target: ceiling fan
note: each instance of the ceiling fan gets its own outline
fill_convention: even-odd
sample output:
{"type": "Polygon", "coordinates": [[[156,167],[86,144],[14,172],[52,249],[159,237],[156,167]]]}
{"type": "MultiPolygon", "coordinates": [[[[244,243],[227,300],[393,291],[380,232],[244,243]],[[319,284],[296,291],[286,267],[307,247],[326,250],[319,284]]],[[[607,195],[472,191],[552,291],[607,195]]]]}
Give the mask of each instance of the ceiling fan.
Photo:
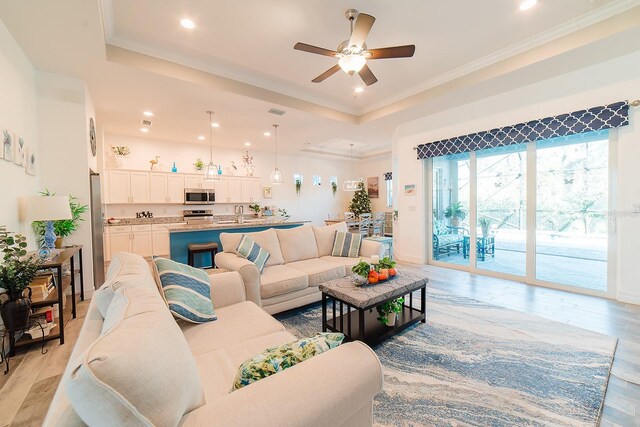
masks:
{"type": "Polygon", "coordinates": [[[376,20],[373,16],[361,13],[354,9],[350,9],[345,12],[346,17],[350,22],[351,32],[350,39],[340,43],[335,51],[299,42],[295,44],[294,49],[316,54],[338,58],[338,63],[311,81],[315,83],[320,83],[341,69],[351,75],[357,72],[367,86],[375,84],[378,80],[366,64],[367,60],[410,57],[414,55],[415,45],[398,46],[376,49],[368,49],[366,45],[365,40],[376,20]]]}

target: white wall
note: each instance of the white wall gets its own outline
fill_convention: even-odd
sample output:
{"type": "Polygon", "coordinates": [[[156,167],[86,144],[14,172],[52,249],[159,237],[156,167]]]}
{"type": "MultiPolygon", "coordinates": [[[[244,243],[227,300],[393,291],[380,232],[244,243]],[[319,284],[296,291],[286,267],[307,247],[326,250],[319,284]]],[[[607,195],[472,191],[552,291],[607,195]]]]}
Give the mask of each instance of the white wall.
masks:
{"type": "MultiPolygon", "coordinates": [[[[38,135],[35,78],[35,71],[31,64],[14,40],[2,22],[0,20],[0,140],[5,129],[22,137],[39,159],[38,146],[38,135]]],[[[20,196],[35,195],[40,190],[39,181],[39,176],[26,175],[24,168],[0,159],[0,192],[2,200],[0,204],[0,225],[6,225],[10,231],[25,233],[29,238],[30,249],[35,249],[35,241],[31,227],[27,224],[20,222],[18,207],[20,196]]],[[[4,147],[0,144],[0,150],[4,147]]]]}
{"type": "Polygon", "coordinates": [[[373,212],[391,211],[392,208],[387,207],[386,190],[386,182],[384,179],[384,173],[392,171],[392,164],[391,153],[369,159],[362,160],[353,166],[357,171],[357,176],[364,178],[365,182],[370,177],[378,177],[379,189],[379,198],[371,198],[371,203],[373,212]]]}
{"type": "MultiPolygon", "coordinates": [[[[90,160],[91,156],[88,139],[88,116],[93,114],[93,107],[85,83],[78,79],[45,72],[37,72],[40,152],[40,178],[42,187],[45,187],[59,195],[75,195],[81,204],[90,204],[89,176],[90,160]]],[[[66,244],[83,244],[83,262],[85,282],[85,290],[90,295],[93,289],[92,246],[90,213],[87,212],[75,233],[64,240],[66,244]]]]}
{"type": "MultiPolygon", "coordinates": [[[[269,183],[269,177],[275,163],[274,153],[250,151],[254,158],[255,169],[254,176],[260,177],[261,187],[272,186],[273,198],[258,201],[262,206],[271,205],[286,209],[293,219],[310,220],[317,225],[322,225],[328,214],[344,212],[352,194],[341,191],[342,180],[348,178],[349,165],[348,161],[287,155],[278,155],[278,166],[285,176],[285,183],[280,186],[274,186],[269,183]],[[300,196],[296,194],[293,178],[294,172],[303,174],[303,184],[300,196]],[[339,190],[333,195],[329,181],[329,176],[338,176],[339,190]],[[312,186],[313,175],[320,175],[322,179],[322,186],[312,186]]],[[[180,173],[196,173],[192,165],[197,158],[201,158],[207,164],[209,160],[209,148],[205,145],[189,143],[157,140],[150,138],[142,138],[106,133],[104,137],[105,163],[106,168],[115,168],[115,162],[110,152],[110,146],[126,145],[130,147],[132,153],[123,161],[122,168],[138,170],[150,170],[150,160],[160,155],[160,170],[170,171],[174,160],[180,173]]],[[[107,217],[134,217],[137,211],[148,210],[158,216],[181,215],[183,209],[188,208],[182,205],[107,205],[106,212],[107,217]]],[[[241,166],[241,158],[245,151],[214,147],[214,163],[222,165],[224,174],[231,174],[231,160],[238,166],[237,176],[245,176],[245,171],[241,166]]],[[[212,209],[215,214],[233,214],[233,205],[218,204],[206,209],[212,209]]],[[[245,206],[245,214],[250,212],[245,206]]]]}
{"type": "MultiPolygon", "coordinates": [[[[394,232],[396,241],[395,248],[399,257],[414,262],[426,262],[426,240],[425,175],[424,162],[416,160],[416,152],[411,148],[418,144],[489,129],[627,99],[632,100],[640,97],[640,52],[625,56],[531,85],[409,122],[398,127],[394,135],[393,156],[398,165],[393,171],[401,192],[404,184],[417,184],[417,196],[411,197],[398,194],[399,223],[394,232]]],[[[640,169],[637,164],[640,159],[640,112],[632,108],[630,112],[631,125],[620,129],[618,150],[619,164],[617,179],[619,184],[617,198],[617,266],[617,295],[619,300],[640,303],[640,263],[636,262],[640,250],[640,215],[631,213],[632,204],[640,203],[640,169]]]]}

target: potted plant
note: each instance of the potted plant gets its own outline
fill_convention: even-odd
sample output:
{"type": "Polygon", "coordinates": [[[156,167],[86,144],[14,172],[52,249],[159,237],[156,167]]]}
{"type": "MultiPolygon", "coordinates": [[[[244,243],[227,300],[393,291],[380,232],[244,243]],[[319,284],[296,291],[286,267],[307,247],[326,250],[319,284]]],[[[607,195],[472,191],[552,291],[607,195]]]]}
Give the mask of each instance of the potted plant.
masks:
{"type": "Polygon", "coordinates": [[[486,217],[482,217],[478,221],[481,227],[482,232],[482,236],[486,238],[489,234],[489,228],[491,223],[490,219],[486,217]]]}
{"type": "Polygon", "coordinates": [[[464,220],[467,215],[467,211],[464,207],[461,202],[454,202],[447,207],[444,212],[445,217],[451,220],[452,226],[459,226],[460,221],[464,220]]]}
{"type": "Polygon", "coordinates": [[[12,331],[23,329],[27,325],[31,306],[31,290],[28,286],[36,275],[40,265],[40,259],[32,256],[27,256],[26,246],[27,248],[26,238],[22,235],[13,233],[6,230],[6,226],[0,226],[0,250],[3,254],[3,262],[0,266],[0,287],[7,292],[0,306],[0,315],[6,329],[12,331]],[[23,296],[25,288],[29,290],[28,297],[23,296]]]}
{"type": "Polygon", "coordinates": [[[195,170],[198,171],[202,171],[205,165],[201,158],[197,158],[195,162],[193,164],[195,170]]]}
{"type": "Polygon", "coordinates": [[[123,159],[129,155],[130,153],[130,148],[127,146],[112,146],[111,149],[115,156],[115,159],[117,167],[120,168],[123,166],[123,159]]]}
{"type": "Polygon", "coordinates": [[[255,213],[256,217],[260,217],[261,215],[261,208],[259,204],[252,204],[254,205],[249,205],[249,208],[255,213]]]}
{"type": "Polygon", "coordinates": [[[281,222],[284,222],[290,218],[290,216],[287,211],[286,209],[278,208],[278,214],[283,218],[281,222]]]}
{"type": "Polygon", "coordinates": [[[295,183],[295,187],[297,195],[301,194],[300,193],[301,187],[302,184],[300,179],[296,179],[295,183]]]}
{"type": "Polygon", "coordinates": [[[394,326],[396,321],[397,315],[402,310],[404,299],[401,297],[386,302],[376,307],[379,317],[376,319],[385,325],[390,326],[394,326]]]}
{"type": "MultiPolygon", "coordinates": [[[[69,195],[69,202],[72,218],[73,219],[53,221],[54,231],[57,237],[55,244],[55,248],[61,248],[64,237],[67,237],[77,230],[80,222],[85,220],[80,216],[88,211],[88,205],[79,205],[75,196],[69,195]]],[[[35,233],[38,237],[39,242],[42,243],[46,229],[46,222],[42,221],[35,221],[33,225],[35,233]]],[[[55,193],[52,193],[47,189],[39,194],[45,196],[55,196],[55,193]]]]}
{"type": "Polygon", "coordinates": [[[333,181],[331,182],[332,192],[334,196],[335,196],[335,195],[337,191],[337,182],[333,181]]]}

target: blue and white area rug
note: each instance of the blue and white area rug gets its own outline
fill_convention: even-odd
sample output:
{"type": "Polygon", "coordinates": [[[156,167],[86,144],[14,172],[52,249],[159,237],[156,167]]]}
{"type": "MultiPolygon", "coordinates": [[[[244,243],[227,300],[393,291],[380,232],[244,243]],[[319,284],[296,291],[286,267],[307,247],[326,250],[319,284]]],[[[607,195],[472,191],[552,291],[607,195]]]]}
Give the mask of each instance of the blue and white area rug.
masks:
{"type": "MultiPolygon", "coordinates": [[[[377,346],[375,350],[382,362],[385,380],[383,391],[376,397],[374,405],[374,423],[379,426],[418,425],[453,426],[597,426],[618,339],[463,297],[450,295],[430,289],[428,293],[427,323],[414,326],[377,346]]],[[[275,316],[294,334],[300,337],[310,336],[321,330],[321,307],[319,303],[275,316]]]]}

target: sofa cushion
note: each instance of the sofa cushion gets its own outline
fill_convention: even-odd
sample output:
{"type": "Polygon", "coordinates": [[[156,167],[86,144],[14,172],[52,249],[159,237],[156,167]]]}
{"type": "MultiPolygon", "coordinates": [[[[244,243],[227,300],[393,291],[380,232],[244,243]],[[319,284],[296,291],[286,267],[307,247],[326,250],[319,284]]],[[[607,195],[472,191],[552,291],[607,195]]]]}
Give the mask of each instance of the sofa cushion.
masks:
{"type": "Polygon", "coordinates": [[[286,266],[299,270],[306,274],[309,278],[309,286],[316,286],[327,281],[345,277],[345,268],[343,264],[335,263],[325,260],[317,258],[312,259],[294,262],[286,264],[286,266]]]}
{"type": "Polygon", "coordinates": [[[331,255],[337,231],[347,232],[348,228],[346,222],[339,223],[321,227],[311,226],[315,236],[318,250],[318,256],[326,256],[331,255]]]}
{"type": "Polygon", "coordinates": [[[285,263],[314,258],[318,258],[318,250],[314,234],[311,226],[307,225],[288,229],[278,229],[276,230],[285,263]]]}
{"type": "Polygon", "coordinates": [[[204,270],[196,268],[167,259],[155,258],[154,263],[158,270],[158,275],[161,281],[163,294],[170,311],[176,317],[192,323],[201,323],[213,321],[217,318],[214,310],[213,303],[210,298],[211,293],[209,276],[204,270]]]}
{"type": "Polygon", "coordinates": [[[360,250],[360,245],[362,241],[362,235],[354,233],[342,232],[336,232],[336,234],[332,252],[331,255],[341,257],[348,257],[353,258],[358,257],[360,250]]]}
{"type": "Polygon", "coordinates": [[[289,368],[310,358],[336,347],[341,344],[345,337],[343,333],[325,333],[317,333],[314,337],[300,339],[289,342],[276,347],[269,348],[242,363],[239,368],[233,384],[232,392],[234,391],[289,368]]]}
{"type": "MultiPolygon", "coordinates": [[[[182,323],[181,329],[193,355],[197,356],[214,351],[265,335],[286,330],[284,326],[254,303],[248,301],[217,309],[218,321],[204,324],[198,324],[182,323]]],[[[235,374],[236,364],[233,368],[235,374]]]]}
{"type": "Polygon", "coordinates": [[[345,268],[345,274],[348,276],[352,274],[351,268],[357,264],[362,261],[369,263],[371,262],[371,258],[363,257],[354,258],[342,257],[326,256],[319,259],[323,260],[337,264],[342,264],[345,268]]]}
{"type": "Polygon", "coordinates": [[[275,229],[271,228],[263,231],[250,233],[220,233],[220,238],[224,252],[236,253],[236,249],[243,234],[245,234],[250,237],[271,255],[267,261],[266,266],[279,265],[285,262],[283,258],[277,234],[275,229]]]}
{"type": "Polygon", "coordinates": [[[270,256],[269,252],[268,252],[258,244],[255,241],[245,234],[242,237],[236,249],[236,253],[246,259],[254,263],[258,268],[261,273],[270,256]]]}
{"type": "Polygon", "coordinates": [[[266,267],[260,277],[261,298],[267,298],[301,289],[307,288],[309,284],[308,276],[302,271],[283,265],[266,267]]]}
{"type": "Polygon", "coordinates": [[[198,369],[183,334],[155,289],[139,287],[122,287],[116,291],[105,321],[111,325],[80,355],[72,359],[71,374],[66,384],[66,391],[71,404],[84,423],[94,426],[128,425],[135,426],[164,426],[177,425],[186,413],[204,404],[204,394],[198,369]]]}
{"type": "Polygon", "coordinates": [[[235,378],[239,366],[246,360],[263,351],[268,348],[278,346],[296,339],[290,332],[282,331],[269,333],[231,345],[225,347],[218,350],[206,353],[195,357],[196,361],[202,380],[207,402],[215,401],[217,399],[228,394],[235,378]]]}

